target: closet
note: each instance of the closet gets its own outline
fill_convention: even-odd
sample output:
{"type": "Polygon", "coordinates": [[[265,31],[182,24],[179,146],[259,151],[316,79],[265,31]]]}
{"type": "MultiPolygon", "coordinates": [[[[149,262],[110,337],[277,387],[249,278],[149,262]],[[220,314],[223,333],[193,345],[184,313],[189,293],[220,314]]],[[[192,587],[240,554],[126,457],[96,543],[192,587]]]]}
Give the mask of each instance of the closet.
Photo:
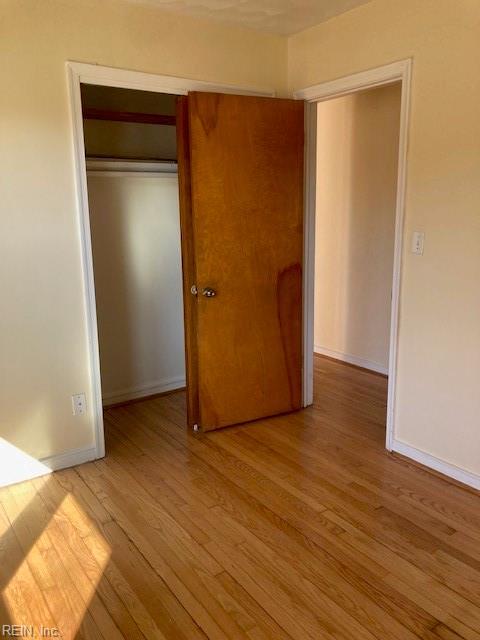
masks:
{"type": "Polygon", "coordinates": [[[181,253],[175,117],[176,97],[171,95],[90,85],[82,85],[82,98],[88,191],[98,327],[103,401],[106,406],[185,387],[185,364],[181,253]]]}

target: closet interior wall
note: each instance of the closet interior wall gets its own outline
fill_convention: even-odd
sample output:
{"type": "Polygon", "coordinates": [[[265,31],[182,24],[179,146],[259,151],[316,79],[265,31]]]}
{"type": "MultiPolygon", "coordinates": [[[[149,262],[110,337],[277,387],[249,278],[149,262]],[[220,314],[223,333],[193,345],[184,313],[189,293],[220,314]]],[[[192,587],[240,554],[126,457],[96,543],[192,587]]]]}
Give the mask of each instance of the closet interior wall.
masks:
{"type": "Polygon", "coordinates": [[[182,282],[177,166],[176,161],[175,96],[89,85],[82,85],[82,97],[88,189],[100,355],[103,403],[108,405],[184,387],[185,381],[182,282]]]}

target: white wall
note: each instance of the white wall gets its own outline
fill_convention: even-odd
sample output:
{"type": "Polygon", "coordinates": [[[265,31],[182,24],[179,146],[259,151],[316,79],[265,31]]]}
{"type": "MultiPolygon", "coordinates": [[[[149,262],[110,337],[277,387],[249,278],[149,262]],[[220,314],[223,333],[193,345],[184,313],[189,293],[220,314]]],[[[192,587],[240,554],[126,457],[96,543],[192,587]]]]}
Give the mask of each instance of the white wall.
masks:
{"type": "Polygon", "coordinates": [[[176,174],[109,174],[89,172],[88,185],[101,365],[102,395],[106,404],[185,386],[182,282],[178,193],[178,180],[176,174]]]}
{"type": "Polygon", "coordinates": [[[480,103],[479,47],[480,37],[480,3],[475,0],[373,0],[367,4],[289,38],[289,82],[291,89],[299,89],[413,56],[412,98],[410,114],[404,244],[402,263],[395,419],[396,438],[403,443],[453,466],[476,473],[480,487],[480,395],[477,388],[480,374],[480,120],[477,107],[480,103]],[[426,232],[424,256],[410,254],[411,237],[414,230],[426,232]]]}
{"type": "Polygon", "coordinates": [[[385,373],[388,369],[396,194],[401,87],[399,83],[319,103],[317,107],[317,170],[315,274],[315,314],[314,339],[316,351],[385,373]]]}

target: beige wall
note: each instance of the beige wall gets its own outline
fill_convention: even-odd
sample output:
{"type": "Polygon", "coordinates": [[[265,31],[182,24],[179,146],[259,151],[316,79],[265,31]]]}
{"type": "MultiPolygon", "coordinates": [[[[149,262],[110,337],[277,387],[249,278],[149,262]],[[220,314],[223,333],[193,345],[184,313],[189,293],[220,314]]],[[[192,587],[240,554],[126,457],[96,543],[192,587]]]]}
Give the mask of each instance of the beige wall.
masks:
{"type": "Polygon", "coordinates": [[[69,396],[90,388],[70,120],[65,65],[66,59],[212,81],[272,87],[285,94],[287,83],[287,53],[289,87],[300,88],[411,56],[414,62],[401,301],[396,419],[398,438],[453,464],[480,473],[480,452],[478,379],[480,374],[480,160],[480,77],[478,73],[480,6],[477,0],[376,0],[288,39],[288,50],[285,39],[162,12],[145,5],[101,0],[3,0],[0,5],[0,166],[1,170],[0,235],[2,310],[0,317],[2,438],[39,458],[94,444],[92,414],[73,419],[69,396]],[[412,230],[425,230],[426,244],[423,258],[408,253],[412,230]]]}
{"type": "Polygon", "coordinates": [[[88,188],[94,267],[101,368],[102,394],[106,403],[110,403],[185,386],[185,367],[179,206],[178,201],[178,180],[176,174],[109,174],[90,172],[88,176],[88,188]]]}
{"type": "Polygon", "coordinates": [[[391,294],[392,284],[400,104],[401,92],[399,83],[319,103],[317,107],[317,173],[315,259],[315,314],[314,339],[316,350],[386,373],[388,368],[391,294]]]}
{"type": "Polygon", "coordinates": [[[78,220],[76,208],[72,138],[65,61],[72,60],[217,82],[272,87],[284,93],[286,84],[286,44],[281,38],[165,13],[144,5],[103,0],[2,0],[0,7],[0,165],[1,169],[0,236],[2,311],[0,315],[0,377],[1,437],[37,458],[93,446],[94,440],[78,220]],[[87,392],[88,414],[77,418],[72,415],[70,396],[81,391],[87,392]]]}
{"type": "Polygon", "coordinates": [[[398,439],[445,461],[480,474],[480,395],[477,390],[480,373],[480,121],[478,113],[480,101],[479,49],[480,35],[480,5],[477,0],[374,0],[367,4],[289,39],[289,75],[291,88],[296,89],[413,56],[413,77],[408,159],[405,238],[401,291],[396,412],[396,435],[398,439]],[[424,256],[409,253],[411,236],[415,229],[426,233],[424,256]]]}

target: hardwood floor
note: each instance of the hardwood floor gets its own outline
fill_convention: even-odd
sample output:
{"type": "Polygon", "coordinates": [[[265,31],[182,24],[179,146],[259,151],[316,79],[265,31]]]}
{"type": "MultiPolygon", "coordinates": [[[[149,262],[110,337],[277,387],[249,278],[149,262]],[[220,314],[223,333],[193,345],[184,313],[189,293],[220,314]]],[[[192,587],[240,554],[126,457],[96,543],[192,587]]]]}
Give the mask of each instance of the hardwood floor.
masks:
{"type": "Polygon", "coordinates": [[[176,394],[106,410],[107,455],[106,459],[0,490],[0,624],[12,623],[59,628],[63,638],[191,639],[202,638],[391,640],[480,640],[480,496],[384,452],[386,379],[321,357],[315,359],[315,405],[306,411],[207,434],[195,434],[185,431],[185,394],[176,394]]]}

